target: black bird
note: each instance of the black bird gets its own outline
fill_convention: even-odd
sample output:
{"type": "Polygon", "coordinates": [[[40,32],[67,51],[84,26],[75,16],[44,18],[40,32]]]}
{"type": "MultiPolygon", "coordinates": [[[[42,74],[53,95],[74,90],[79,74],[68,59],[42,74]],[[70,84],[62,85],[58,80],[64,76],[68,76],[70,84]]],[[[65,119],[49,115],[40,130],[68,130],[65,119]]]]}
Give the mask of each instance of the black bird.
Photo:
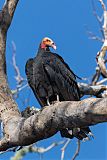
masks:
{"type": "MultiPolygon", "coordinates": [[[[27,61],[25,69],[29,86],[32,88],[34,94],[42,107],[52,104],[55,101],[79,101],[80,99],[80,94],[79,89],[77,85],[76,78],[77,77],[69,67],[64,61],[62,57],[55,53],[53,53],[51,52],[49,47],[51,47],[54,49],[56,49],[56,45],[55,44],[50,38],[46,37],[41,41],[38,51],[38,52],[35,58],[32,58],[27,61]]],[[[64,129],[60,131],[62,136],[62,137],[66,137],[71,138],[75,137],[81,140],[88,137],[89,133],[91,136],[91,132],[88,126],[85,128],[76,128],[72,129],[72,134],[70,129],[64,129]]]]}

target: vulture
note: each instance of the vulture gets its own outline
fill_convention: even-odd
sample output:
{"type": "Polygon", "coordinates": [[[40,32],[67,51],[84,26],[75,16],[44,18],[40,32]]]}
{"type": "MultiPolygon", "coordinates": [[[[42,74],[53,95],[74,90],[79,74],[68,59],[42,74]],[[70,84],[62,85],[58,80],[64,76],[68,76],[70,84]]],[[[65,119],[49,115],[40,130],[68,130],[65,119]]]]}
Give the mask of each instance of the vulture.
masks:
{"type": "MultiPolygon", "coordinates": [[[[25,71],[27,76],[28,83],[41,106],[42,107],[49,105],[50,105],[56,101],[79,101],[80,99],[80,92],[76,81],[76,77],[77,77],[70,68],[60,55],[57,54],[50,51],[50,47],[51,47],[55,50],[56,50],[56,46],[52,39],[45,37],[41,42],[39,46],[39,48],[36,57],[32,58],[30,58],[27,62],[25,67],[25,71]]],[[[92,134],[88,126],[84,128],[73,128],[72,130],[67,128],[65,129],[60,130],[61,136],[64,137],[71,138],[75,137],[81,140],[85,139],[89,139],[89,135],[93,135],[92,134]]]]}

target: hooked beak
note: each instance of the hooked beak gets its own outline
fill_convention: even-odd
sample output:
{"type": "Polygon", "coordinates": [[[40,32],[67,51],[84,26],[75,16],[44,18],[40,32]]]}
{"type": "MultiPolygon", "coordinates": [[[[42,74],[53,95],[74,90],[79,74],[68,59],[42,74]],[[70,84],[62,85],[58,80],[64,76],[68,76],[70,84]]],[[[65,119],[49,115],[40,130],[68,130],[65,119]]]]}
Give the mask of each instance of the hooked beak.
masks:
{"type": "Polygon", "coordinates": [[[52,47],[55,51],[57,47],[56,47],[55,43],[52,43],[51,47],[52,47]]]}

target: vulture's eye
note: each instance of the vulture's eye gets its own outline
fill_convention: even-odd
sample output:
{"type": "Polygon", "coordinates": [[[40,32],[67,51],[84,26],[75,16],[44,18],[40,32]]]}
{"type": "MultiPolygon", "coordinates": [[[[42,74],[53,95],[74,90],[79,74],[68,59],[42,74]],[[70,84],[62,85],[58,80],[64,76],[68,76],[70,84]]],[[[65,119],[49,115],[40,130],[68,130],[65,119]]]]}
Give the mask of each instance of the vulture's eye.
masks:
{"type": "Polygon", "coordinates": [[[50,40],[48,39],[45,40],[48,42],[50,42],[50,40]]]}

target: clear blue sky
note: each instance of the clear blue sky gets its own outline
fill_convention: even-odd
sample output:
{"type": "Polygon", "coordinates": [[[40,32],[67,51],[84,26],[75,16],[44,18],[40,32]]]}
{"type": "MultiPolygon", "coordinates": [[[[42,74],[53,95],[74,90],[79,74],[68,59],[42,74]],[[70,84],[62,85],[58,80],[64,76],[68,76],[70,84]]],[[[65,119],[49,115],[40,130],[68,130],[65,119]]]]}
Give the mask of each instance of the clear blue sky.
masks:
{"type": "MultiPolygon", "coordinates": [[[[86,33],[86,26],[97,35],[100,35],[98,31],[99,29],[98,23],[93,15],[92,9],[91,0],[86,1],[76,0],[43,0],[21,0],[18,5],[13,19],[12,24],[8,32],[7,43],[7,55],[8,77],[9,83],[11,88],[14,89],[15,85],[14,72],[13,68],[11,64],[12,54],[12,50],[11,41],[15,42],[17,49],[17,63],[20,68],[21,73],[25,78],[25,64],[28,58],[35,56],[40,42],[43,37],[48,36],[53,39],[57,46],[57,53],[61,55],[69,65],[76,74],[81,77],[86,77],[90,80],[92,76],[95,71],[96,61],[95,63],[96,52],[101,48],[101,43],[97,41],[93,41],[89,39],[86,33]]],[[[101,124],[91,127],[91,128],[95,136],[95,139],[84,143],[83,141],[81,144],[81,149],[80,154],[77,160],[107,160],[107,124],[101,124]]],[[[59,160],[60,158],[61,150],[60,145],[42,156],[44,160],[59,160]]],[[[76,146],[76,141],[74,138],[66,150],[65,160],[70,160],[75,150],[76,146]]],[[[57,141],[61,140],[60,135],[58,134],[49,139],[39,142],[39,146],[47,146],[53,142],[53,141],[57,141]]],[[[27,89],[22,91],[25,93],[21,95],[18,101],[20,109],[23,110],[25,106],[23,108],[22,99],[27,97],[29,93],[27,89]]],[[[23,158],[25,160],[39,160],[40,156],[37,154],[29,154],[23,158]]],[[[0,156],[0,160],[8,160],[14,153],[7,153],[0,156]]],[[[30,105],[39,106],[31,91],[30,100],[30,105]]],[[[101,8],[99,3],[96,3],[98,13],[101,15],[101,8]]],[[[0,1],[0,5],[3,3],[0,1]]]]}

